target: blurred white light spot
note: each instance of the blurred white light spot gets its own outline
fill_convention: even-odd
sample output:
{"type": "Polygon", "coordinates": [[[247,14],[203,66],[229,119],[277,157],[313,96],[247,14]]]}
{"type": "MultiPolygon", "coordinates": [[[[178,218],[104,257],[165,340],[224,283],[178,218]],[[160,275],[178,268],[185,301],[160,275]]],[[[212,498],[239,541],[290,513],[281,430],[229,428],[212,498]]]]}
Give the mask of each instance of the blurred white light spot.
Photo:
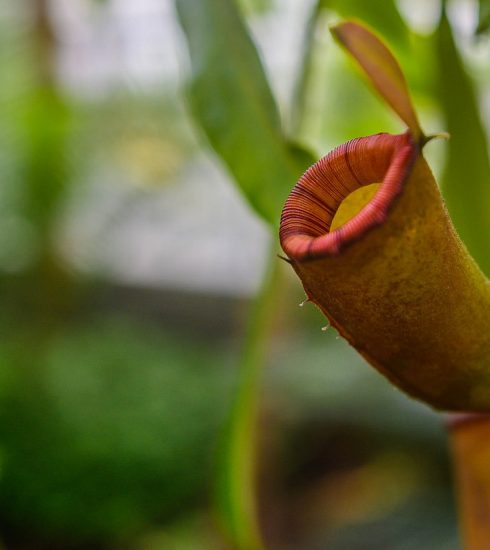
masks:
{"type": "Polygon", "coordinates": [[[448,14],[451,24],[457,35],[464,36],[472,36],[474,31],[477,26],[478,16],[478,6],[476,1],[472,0],[459,0],[448,3],[448,14]]]}
{"type": "Polygon", "coordinates": [[[425,0],[397,0],[397,5],[400,12],[403,17],[412,29],[421,34],[429,34],[434,31],[438,23],[441,11],[441,2],[438,0],[433,0],[429,1],[425,0]]]}

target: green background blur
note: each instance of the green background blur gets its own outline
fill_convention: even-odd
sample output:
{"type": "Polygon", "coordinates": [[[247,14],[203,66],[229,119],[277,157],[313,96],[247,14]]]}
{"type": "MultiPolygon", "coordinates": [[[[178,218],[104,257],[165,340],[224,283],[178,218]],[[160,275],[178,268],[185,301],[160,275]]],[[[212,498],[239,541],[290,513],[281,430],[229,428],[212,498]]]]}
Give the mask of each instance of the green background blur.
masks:
{"type": "MultiPolygon", "coordinates": [[[[186,43],[171,0],[0,0],[0,540],[5,548],[118,548],[192,550],[227,548],[212,507],[212,485],[219,459],[220,439],[237,383],[237,370],[247,317],[275,237],[246,202],[190,115],[183,92],[190,71],[186,43]]],[[[323,317],[311,306],[297,307],[304,297],[299,282],[285,269],[263,369],[259,431],[260,517],[268,547],[276,549],[450,550],[458,547],[448,454],[442,418],[392,388],[331,330],[322,331],[323,317]]],[[[484,8],[469,0],[449,2],[447,12],[466,72],[450,85],[433,76],[454,53],[439,40],[439,1],[362,2],[348,1],[243,0],[238,4],[260,53],[286,129],[317,157],[348,139],[381,131],[401,131],[401,126],[365,86],[329,36],[328,25],[346,14],[368,20],[394,48],[407,74],[426,131],[453,130],[461,118],[468,122],[458,136],[472,135],[488,162],[484,124],[488,123],[490,72],[484,8]],[[461,107],[458,85],[466,96],[461,107]]],[[[448,145],[441,142],[428,146],[429,159],[438,176],[453,162],[453,173],[475,164],[466,153],[460,161],[448,158],[448,145]]]]}

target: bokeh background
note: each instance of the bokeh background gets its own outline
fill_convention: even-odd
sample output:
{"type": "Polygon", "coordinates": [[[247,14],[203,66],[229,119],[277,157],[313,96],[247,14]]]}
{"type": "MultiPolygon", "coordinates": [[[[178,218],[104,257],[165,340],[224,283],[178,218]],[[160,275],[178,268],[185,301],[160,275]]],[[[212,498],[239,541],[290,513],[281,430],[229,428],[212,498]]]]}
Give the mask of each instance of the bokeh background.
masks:
{"type": "MultiPolygon", "coordinates": [[[[194,550],[229,548],[217,521],[212,497],[222,433],[237,386],[237,373],[247,319],[276,236],[249,206],[188,111],[184,91],[190,69],[186,44],[172,0],[4,0],[0,1],[0,540],[4,548],[116,548],[194,550]]],[[[331,330],[321,331],[325,322],[311,304],[298,308],[304,297],[299,283],[287,269],[278,297],[261,381],[259,426],[260,518],[270,549],[452,550],[458,547],[449,458],[442,417],[393,389],[331,330]]],[[[286,128],[318,157],[347,139],[381,131],[400,131],[400,125],[362,83],[353,67],[329,36],[327,26],[345,14],[365,18],[392,44],[406,71],[425,127],[432,131],[448,129],[443,103],[458,97],[458,87],[441,90],[434,78],[443,54],[433,45],[441,8],[439,1],[359,2],[324,2],[321,11],[313,0],[240,0],[238,4],[259,51],[286,128]]],[[[488,38],[475,30],[483,20],[476,1],[449,1],[446,12],[473,92],[474,106],[484,124],[490,122],[488,38]]],[[[443,174],[448,146],[442,142],[429,145],[428,155],[437,175],[443,174]]]]}

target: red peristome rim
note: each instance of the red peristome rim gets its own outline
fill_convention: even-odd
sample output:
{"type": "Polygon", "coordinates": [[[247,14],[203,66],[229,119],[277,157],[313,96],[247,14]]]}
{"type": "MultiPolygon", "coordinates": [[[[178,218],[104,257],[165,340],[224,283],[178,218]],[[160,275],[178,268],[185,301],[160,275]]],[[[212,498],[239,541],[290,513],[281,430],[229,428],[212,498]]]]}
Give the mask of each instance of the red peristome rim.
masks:
{"type": "Polygon", "coordinates": [[[401,193],[404,184],[417,153],[417,149],[408,131],[406,134],[394,135],[384,133],[352,140],[338,147],[309,168],[300,179],[291,192],[286,202],[281,216],[280,239],[283,250],[292,260],[301,261],[328,256],[338,255],[346,245],[358,239],[368,230],[384,222],[395,199],[401,193]],[[332,220],[342,200],[353,191],[363,186],[381,181],[381,185],[372,199],[361,211],[346,223],[332,232],[329,231],[332,220]]]}

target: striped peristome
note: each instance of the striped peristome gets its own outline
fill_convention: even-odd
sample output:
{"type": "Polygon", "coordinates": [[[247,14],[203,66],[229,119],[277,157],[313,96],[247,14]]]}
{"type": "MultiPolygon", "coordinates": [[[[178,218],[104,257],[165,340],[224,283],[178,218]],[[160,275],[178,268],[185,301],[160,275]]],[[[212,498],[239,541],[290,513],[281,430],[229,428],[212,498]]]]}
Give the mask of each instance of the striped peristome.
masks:
{"type": "Polygon", "coordinates": [[[280,238],[283,249],[291,257],[300,260],[328,255],[338,254],[344,246],[358,238],[368,229],[383,222],[391,205],[401,191],[411,163],[416,155],[417,149],[409,134],[394,135],[381,133],[376,135],[354,139],[338,147],[310,167],[304,174],[293,189],[283,209],[280,230],[280,238]],[[372,200],[355,216],[344,225],[331,232],[330,227],[335,214],[341,203],[349,194],[361,187],[378,182],[382,183],[372,200]]]}

